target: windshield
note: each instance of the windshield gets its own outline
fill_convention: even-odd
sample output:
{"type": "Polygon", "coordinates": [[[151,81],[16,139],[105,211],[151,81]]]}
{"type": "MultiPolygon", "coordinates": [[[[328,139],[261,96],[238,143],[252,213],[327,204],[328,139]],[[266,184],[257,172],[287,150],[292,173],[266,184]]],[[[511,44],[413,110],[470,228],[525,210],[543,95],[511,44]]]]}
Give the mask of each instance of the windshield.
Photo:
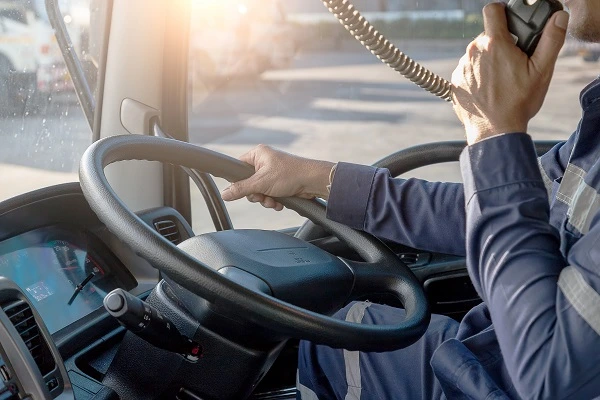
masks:
{"type": "MultiPolygon", "coordinates": [[[[68,73],[46,12],[44,0],[11,1],[1,0],[0,6],[0,133],[3,142],[0,148],[0,200],[29,191],[54,184],[77,181],[77,170],[80,157],[92,141],[91,131],[79,105],[72,82],[68,73]]],[[[77,11],[89,8],[89,0],[64,0],[60,2],[67,26],[79,55],[85,52],[88,22],[84,16],[77,19],[73,17],[77,11]]]]}
{"type": "MultiPolygon", "coordinates": [[[[312,158],[370,164],[393,152],[422,143],[464,139],[464,132],[450,105],[417,87],[380,62],[349,34],[318,0],[193,0],[189,55],[189,136],[191,142],[237,157],[260,143],[312,158]]],[[[92,141],[92,133],[82,112],[47,18],[43,0],[0,0],[1,37],[0,42],[0,134],[4,140],[1,149],[0,199],[60,182],[76,181],[79,158],[92,141]]],[[[479,0],[443,1],[355,0],[356,8],[403,51],[442,77],[449,79],[468,43],[483,30],[481,11],[484,2],[479,0]]],[[[576,127],[580,114],[577,102],[580,89],[596,76],[600,49],[569,40],[562,53],[544,108],[530,124],[530,132],[538,139],[564,139],[576,127]]],[[[89,29],[90,0],[60,0],[60,6],[64,21],[94,93],[99,53],[89,43],[96,43],[104,32],[89,29]]],[[[288,211],[277,213],[246,202],[227,204],[235,227],[283,228],[301,224],[303,219],[288,211]]],[[[432,180],[460,181],[458,166],[450,164],[430,167],[414,171],[410,175],[432,180]]],[[[213,229],[200,193],[192,188],[193,226],[198,233],[213,229]]]]}
{"type": "MultiPolygon", "coordinates": [[[[256,2],[240,0],[223,3],[197,0],[197,12],[192,17],[193,31],[190,52],[190,70],[193,90],[189,115],[191,141],[234,156],[239,156],[258,144],[263,143],[303,156],[327,160],[371,164],[393,152],[423,143],[464,139],[464,131],[449,104],[424,91],[383,64],[359,44],[318,0],[273,0],[256,2]],[[216,20],[213,15],[220,15],[228,21],[227,27],[207,27],[208,20],[216,20]],[[269,10],[270,18],[254,19],[254,9],[264,15],[269,10]],[[210,5],[210,16],[203,10],[210,5]]],[[[483,30],[481,13],[484,1],[440,1],[354,0],[355,7],[400,49],[442,77],[449,79],[469,42],[483,30]]],[[[535,138],[559,140],[567,137],[577,124],[580,114],[577,104],[579,90],[597,74],[597,66],[583,61],[578,43],[568,42],[557,67],[556,75],[543,109],[529,127],[535,138]]],[[[278,213],[244,201],[227,203],[235,227],[282,228],[301,224],[304,220],[289,210],[278,213]]],[[[428,167],[414,171],[409,175],[436,181],[461,181],[458,163],[428,167]]],[[[194,208],[194,229],[201,231],[210,229],[201,196],[195,191],[194,208]]]]}

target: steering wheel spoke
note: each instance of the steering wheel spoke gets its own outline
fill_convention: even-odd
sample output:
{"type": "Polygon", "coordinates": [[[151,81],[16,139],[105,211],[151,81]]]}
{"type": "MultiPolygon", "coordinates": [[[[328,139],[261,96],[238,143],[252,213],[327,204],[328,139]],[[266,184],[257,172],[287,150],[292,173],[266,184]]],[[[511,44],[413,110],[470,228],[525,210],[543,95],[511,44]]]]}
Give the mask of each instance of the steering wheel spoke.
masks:
{"type": "Polygon", "coordinates": [[[349,267],[353,271],[354,279],[354,283],[351,295],[351,299],[364,298],[371,294],[388,294],[397,297],[402,303],[407,311],[407,318],[411,318],[414,313],[410,310],[418,310],[417,302],[427,302],[426,298],[422,298],[415,296],[405,296],[406,292],[410,290],[409,288],[419,284],[416,277],[410,272],[406,266],[399,266],[400,260],[393,264],[384,264],[376,262],[360,262],[346,259],[342,259],[349,267]]]}

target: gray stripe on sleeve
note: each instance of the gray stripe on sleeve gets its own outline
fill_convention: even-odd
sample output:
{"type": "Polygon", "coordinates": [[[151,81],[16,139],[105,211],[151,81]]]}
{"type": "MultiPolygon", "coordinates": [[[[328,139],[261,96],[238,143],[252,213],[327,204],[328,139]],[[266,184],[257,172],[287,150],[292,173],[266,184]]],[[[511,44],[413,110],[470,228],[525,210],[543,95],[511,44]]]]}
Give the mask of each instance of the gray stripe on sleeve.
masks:
{"type": "Polygon", "coordinates": [[[538,164],[544,184],[548,194],[548,197],[550,204],[552,201],[551,195],[552,196],[553,181],[548,175],[544,169],[541,160],[542,159],[538,157],[538,164]]]}
{"type": "MultiPolygon", "coordinates": [[[[573,164],[568,164],[557,194],[556,199],[568,205],[567,215],[569,223],[582,234],[589,232],[591,221],[600,210],[600,195],[596,189],[588,185],[585,181],[586,171],[573,164]]],[[[544,182],[546,185],[546,179],[543,175],[544,182]]]]}
{"type": "Polygon", "coordinates": [[[600,209],[600,196],[596,190],[582,181],[574,195],[573,200],[569,214],[569,221],[577,230],[583,234],[589,232],[592,220],[600,209]]]}
{"type": "Polygon", "coordinates": [[[296,380],[296,386],[297,390],[300,395],[300,399],[305,400],[319,400],[315,392],[313,391],[309,388],[303,385],[299,382],[299,373],[297,373],[296,380]]]}
{"type": "Polygon", "coordinates": [[[572,211],[571,207],[573,203],[573,199],[579,187],[583,181],[586,172],[582,169],[578,167],[573,164],[568,164],[561,182],[558,192],[556,196],[557,200],[561,201],[569,206],[568,216],[570,216],[570,212],[572,211]]]}
{"type": "Polygon", "coordinates": [[[584,279],[581,273],[574,267],[570,266],[562,270],[558,281],[558,285],[566,298],[575,310],[588,324],[596,333],[600,335],[600,296],[584,279]]]}
{"type": "MultiPolygon", "coordinates": [[[[343,350],[346,376],[348,391],[345,397],[345,400],[360,400],[361,393],[362,389],[361,384],[360,357],[360,352],[343,350]]],[[[368,302],[356,302],[348,311],[346,318],[347,322],[361,323],[365,313],[365,310],[373,303],[368,302]]]]}

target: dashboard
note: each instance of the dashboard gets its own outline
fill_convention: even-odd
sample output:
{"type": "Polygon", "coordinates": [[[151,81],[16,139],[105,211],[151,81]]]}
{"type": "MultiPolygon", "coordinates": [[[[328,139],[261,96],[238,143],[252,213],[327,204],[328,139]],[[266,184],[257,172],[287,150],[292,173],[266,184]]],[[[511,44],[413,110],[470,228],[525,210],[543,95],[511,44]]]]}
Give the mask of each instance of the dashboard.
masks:
{"type": "MultiPolygon", "coordinates": [[[[248,373],[255,362],[263,366],[262,353],[254,348],[241,346],[211,331],[210,324],[203,325],[189,313],[181,312],[183,307],[169,285],[162,281],[158,270],[110,232],[91,210],[77,183],[49,187],[0,202],[0,399],[119,399],[113,388],[119,387],[121,398],[150,398],[147,392],[159,387],[162,393],[183,388],[182,383],[194,382],[217,393],[226,393],[232,383],[223,377],[220,365],[225,357],[239,361],[228,363],[227,374],[238,377],[253,377],[248,373]],[[155,306],[177,326],[185,336],[202,335],[207,351],[198,364],[182,363],[181,355],[162,351],[138,338],[134,340],[103,307],[104,296],[116,288],[121,288],[155,306]],[[128,390],[141,391],[136,395],[128,390]]],[[[412,265],[413,272],[431,288],[433,307],[457,304],[464,309],[479,301],[473,289],[472,297],[465,283],[464,259],[451,256],[407,253],[403,247],[397,250],[399,257],[412,265]],[[441,277],[429,279],[428,274],[441,277]]],[[[141,219],[168,239],[175,237],[179,243],[193,236],[192,229],[177,211],[167,206],[136,213],[141,219]]],[[[334,238],[325,237],[312,242],[325,250],[352,258],[343,245],[334,238]]],[[[286,378],[286,368],[273,368],[275,388],[286,378]]],[[[294,366],[295,349],[291,348],[285,364],[294,366]]],[[[462,310],[454,307],[442,311],[448,315],[462,310]]],[[[197,399],[190,394],[177,399],[197,399]]]]}
{"type": "MultiPolygon", "coordinates": [[[[50,187],[16,197],[0,203],[0,399],[86,399],[98,395],[100,388],[94,380],[89,378],[96,370],[82,371],[85,367],[80,360],[90,353],[89,348],[105,342],[107,337],[122,337],[123,331],[115,320],[103,309],[103,299],[112,289],[121,288],[144,298],[159,281],[160,276],[157,270],[114,236],[98,219],[85,200],[78,183],[50,187]]],[[[171,221],[183,241],[192,234],[191,228],[176,211],[166,207],[138,213],[140,218],[158,230],[157,222],[171,221]]]]}

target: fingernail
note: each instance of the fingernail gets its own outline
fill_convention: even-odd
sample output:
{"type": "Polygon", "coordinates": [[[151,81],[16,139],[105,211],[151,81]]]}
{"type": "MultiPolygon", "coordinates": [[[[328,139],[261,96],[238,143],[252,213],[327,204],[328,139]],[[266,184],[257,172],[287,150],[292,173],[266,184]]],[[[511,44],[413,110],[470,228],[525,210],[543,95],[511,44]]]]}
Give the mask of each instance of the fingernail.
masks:
{"type": "Polygon", "coordinates": [[[569,19],[569,15],[567,12],[563,11],[559,11],[558,14],[555,19],[555,25],[560,28],[564,30],[566,30],[568,26],[569,19]]]}
{"type": "Polygon", "coordinates": [[[221,196],[223,200],[230,200],[231,197],[230,192],[230,187],[228,187],[221,191],[221,196]]]}

